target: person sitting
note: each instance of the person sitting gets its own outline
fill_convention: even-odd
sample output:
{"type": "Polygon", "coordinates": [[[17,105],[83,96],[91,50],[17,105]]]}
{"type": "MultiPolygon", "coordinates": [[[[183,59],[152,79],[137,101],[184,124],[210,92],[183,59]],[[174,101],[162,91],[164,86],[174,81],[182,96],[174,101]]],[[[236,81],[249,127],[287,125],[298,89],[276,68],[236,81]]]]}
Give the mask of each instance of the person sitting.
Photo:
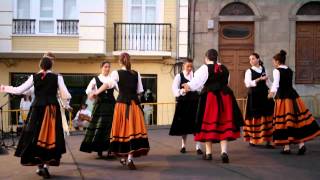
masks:
{"type": "Polygon", "coordinates": [[[91,119],[91,112],[92,111],[88,110],[88,105],[86,104],[82,104],[80,109],[77,113],[73,121],[73,125],[76,130],[80,130],[79,129],[81,126],[84,130],[85,129],[88,127],[89,123],[89,122],[91,119]]]}

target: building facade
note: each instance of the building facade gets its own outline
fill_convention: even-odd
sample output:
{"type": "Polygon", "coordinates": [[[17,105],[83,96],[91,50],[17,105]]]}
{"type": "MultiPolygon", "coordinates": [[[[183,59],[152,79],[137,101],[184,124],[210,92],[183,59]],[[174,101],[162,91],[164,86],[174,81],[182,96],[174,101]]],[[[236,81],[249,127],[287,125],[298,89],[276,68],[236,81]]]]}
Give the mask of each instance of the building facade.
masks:
{"type": "Polygon", "coordinates": [[[270,75],[272,76],[272,57],[282,49],[286,50],[288,54],[286,64],[295,71],[294,84],[296,89],[305,100],[311,110],[315,115],[319,116],[320,84],[320,78],[319,74],[320,66],[319,45],[320,5],[320,1],[300,0],[190,0],[188,5],[190,8],[189,44],[190,54],[196,61],[197,66],[203,63],[204,54],[207,49],[214,48],[219,50],[220,57],[220,61],[225,64],[229,68],[231,75],[230,84],[235,93],[238,98],[245,97],[247,91],[243,83],[245,70],[250,67],[248,56],[253,52],[259,53],[270,75]]]}
{"type": "MultiPolygon", "coordinates": [[[[48,51],[53,52],[57,58],[54,67],[54,71],[63,74],[68,88],[73,96],[72,104],[77,105],[85,101],[84,89],[92,77],[100,72],[100,61],[109,60],[112,64],[112,70],[119,68],[118,57],[121,52],[127,52],[132,56],[133,69],[139,71],[142,76],[145,91],[152,92],[153,102],[174,102],[174,98],[171,92],[171,84],[173,79],[176,61],[179,57],[177,12],[179,1],[173,0],[96,0],[92,1],[84,0],[2,0],[0,8],[0,84],[19,85],[31,74],[39,70],[38,63],[43,54],[48,51]]],[[[181,51],[186,54],[187,42],[181,42],[181,51]]],[[[183,34],[187,38],[188,33],[185,29],[183,34]]],[[[8,98],[2,98],[0,102],[5,102],[8,98]]],[[[11,109],[15,103],[11,103],[11,109]]],[[[161,121],[156,124],[163,124],[161,121]]]]}

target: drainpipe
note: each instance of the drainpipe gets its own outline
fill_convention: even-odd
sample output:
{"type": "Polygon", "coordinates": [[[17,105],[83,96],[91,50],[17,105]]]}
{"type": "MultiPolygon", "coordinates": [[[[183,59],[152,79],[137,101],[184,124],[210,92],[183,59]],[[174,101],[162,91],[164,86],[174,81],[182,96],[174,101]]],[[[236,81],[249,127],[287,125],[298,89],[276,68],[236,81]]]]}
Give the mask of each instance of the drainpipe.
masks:
{"type": "Polygon", "coordinates": [[[177,3],[176,8],[176,62],[178,62],[179,58],[179,37],[180,21],[180,0],[176,0],[176,5],[177,3]]]}

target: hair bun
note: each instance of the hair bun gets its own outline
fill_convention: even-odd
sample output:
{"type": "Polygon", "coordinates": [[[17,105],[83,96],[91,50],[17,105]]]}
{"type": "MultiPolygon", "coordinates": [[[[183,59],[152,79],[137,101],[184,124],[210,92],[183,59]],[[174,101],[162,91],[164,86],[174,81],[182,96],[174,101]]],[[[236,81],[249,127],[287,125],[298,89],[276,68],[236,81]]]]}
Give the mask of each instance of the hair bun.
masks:
{"type": "Polygon", "coordinates": [[[282,56],[286,56],[287,53],[285,52],[287,51],[281,50],[280,51],[280,55],[282,56]]]}

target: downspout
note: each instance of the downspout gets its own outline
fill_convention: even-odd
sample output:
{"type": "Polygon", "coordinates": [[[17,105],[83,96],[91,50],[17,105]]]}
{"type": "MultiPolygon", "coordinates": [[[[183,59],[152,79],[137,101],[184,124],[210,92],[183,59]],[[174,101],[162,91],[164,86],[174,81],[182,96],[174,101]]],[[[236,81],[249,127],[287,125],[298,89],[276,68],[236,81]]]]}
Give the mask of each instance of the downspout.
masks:
{"type": "Polygon", "coordinates": [[[192,59],[194,59],[195,55],[195,40],[194,42],[195,36],[195,14],[196,10],[197,0],[193,0],[193,23],[192,38],[192,59]]]}
{"type": "Polygon", "coordinates": [[[176,64],[179,60],[179,31],[180,27],[179,29],[180,25],[180,0],[176,0],[176,5],[177,3],[176,8],[176,62],[175,62],[176,64]]]}

